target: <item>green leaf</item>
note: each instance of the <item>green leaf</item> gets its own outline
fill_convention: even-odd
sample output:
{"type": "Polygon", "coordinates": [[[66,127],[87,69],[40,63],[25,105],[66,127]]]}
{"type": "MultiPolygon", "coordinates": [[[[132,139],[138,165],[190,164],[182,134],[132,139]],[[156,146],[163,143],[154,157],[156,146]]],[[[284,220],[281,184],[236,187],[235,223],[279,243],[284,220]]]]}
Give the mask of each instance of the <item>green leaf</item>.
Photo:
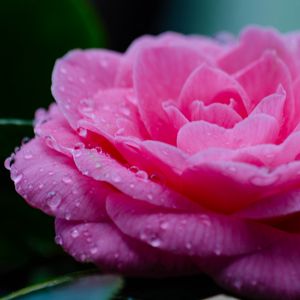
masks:
{"type": "Polygon", "coordinates": [[[31,126],[33,125],[33,121],[32,120],[28,120],[16,119],[10,118],[8,119],[0,119],[0,125],[4,125],[8,126],[12,125],[19,126],[31,126]]]}
{"type": "Polygon", "coordinates": [[[111,299],[121,288],[123,284],[122,278],[114,275],[107,275],[91,274],[87,275],[86,273],[77,273],[61,277],[50,281],[25,288],[0,299],[3,300],[53,300],[51,299],[60,300],[67,300],[65,299],[79,300],[83,299],[88,300],[102,300],[111,299]]]}

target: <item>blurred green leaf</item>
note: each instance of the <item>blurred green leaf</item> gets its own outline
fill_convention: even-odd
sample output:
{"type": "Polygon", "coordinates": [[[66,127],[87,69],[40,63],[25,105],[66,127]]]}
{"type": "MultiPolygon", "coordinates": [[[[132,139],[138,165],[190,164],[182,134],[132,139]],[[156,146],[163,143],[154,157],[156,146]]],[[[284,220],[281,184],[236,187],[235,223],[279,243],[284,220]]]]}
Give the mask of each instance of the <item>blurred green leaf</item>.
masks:
{"type": "Polygon", "coordinates": [[[54,242],[54,232],[53,219],[28,205],[16,192],[8,171],[3,169],[3,161],[19,145],[23,137],[33,137],[33,131],[29,120],[33,118],[35,110],[40,107],[47,107],[53,100],[50,90],[52,70],[55,60],[74,48],[85,48],[104,47],[104,32],[100,20],[92,6],[92,2],[87,0],[53,0],[49,1],[31,0],[0,1],[0,12],[1,54],[3,58],[1,65],[3,85],[1,91],[2,100],[0,114],[0,159],[2,168],[0,173],[1,191],[0,209],[3,215],[0,219],[0,295],[19,288],[30,283],[35,283],[62,274],[85,268],[63,252],[54,242]]]}
{"type": "Polygon", "coordinates": [[[9,126],[9,125],[22,126],[31,126],[33,125],[33,121],[31,120],[13,119],[0,119],[0,125],[9,126]]]}
{"type": "Polygon", "coordinates": [[[102,275],[92,274],[88,275],[78,274],[71,274],[40,284],[25,288],[2,298],[2,300],[53,300],[64,300],[68,299],[77,300],[102,300],[111,299],[122,286],[123,282],[121,277],[110,275],[102,275]]]}
{"type": "Polygon", "coordinates": [[[39,107],[46,107],[53,101],[50,90],[52,70],[55,60],[74,48],[85,48],[104,47],[104,32],[90,0],[53,0],[49,1],[31,0],[16,0],[14,1],[0,1],[0,12],[1,54],[3,58],[1,65],[4,84],[1,91],[1,97],[6,100],[1,102],[0,117],[25,118],[32,118],[34,111],[39,107]]]}

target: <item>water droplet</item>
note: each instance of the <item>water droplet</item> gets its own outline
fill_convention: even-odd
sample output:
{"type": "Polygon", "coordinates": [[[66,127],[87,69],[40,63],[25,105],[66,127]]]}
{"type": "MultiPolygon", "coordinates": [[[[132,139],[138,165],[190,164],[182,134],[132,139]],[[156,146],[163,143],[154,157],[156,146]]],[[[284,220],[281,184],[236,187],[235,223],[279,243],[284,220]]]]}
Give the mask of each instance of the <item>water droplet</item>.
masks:
{"type": "Polygon", "coordinates": [[[102,165],[101,164],[101,163],[97,162],[95,165],[95,168],[99,169],[99,167],[100,169],[102,165]]]}
{"type": "Polygon", "coordinates": [[[230,166],[229,165],[228,170],[230,173],[235,173],[237,171],[236,167],[232,166],[230,166]]]}
{"type": "Polygon", "coordinates": [[[53,210],[57,208],[61,202],[61,196],[56,193],[55,191],[50,191],[49,193],[48,191],[47,198],[47,205],[53,210]]]}
{"type": "Polygon", "coordinates": [[[59,89],[62,93],[63,92],[65,91],[65,87],[64,86],[60,86],[59,89]]]}
{"type": "Polygon", "coordinates": [[[30,153],[26,153],[24,156],[24,158],[28,160],[32,158],[34,156],[30,153]]]}
{"type": "Polygon", "coordinates": [[[78,230],[74,228],[73,230],[72,228],[71,234],[72,238],[77,238],[80,234],[78,230]]]}
{"type": "Polygon", "coordinates": [[[115,253],[114,256],[115,259],[119,258],[119,254],[117,253],[115,253]]]}
{"type": "Polygon", "coordinates": [[[39,186],[39,189],[41,189],[45,186],[43,184],[39,184],[38,188],[39,186]]]}
{"type": "Polygon", "coordinates": [[[98,252],[98,248],[97,247],[93,247],[90,249],[90,253],[93,255],[97,253],[98,252]]]}
{"type": "Polygon", "coordinates": [[[135,186],[132,182],[129,186],[132,190],[135,186]]]}
{"type": "Polygon", "coordinates": [[[161,244],[161,240],[157,237],[152,237],[149,242],[149,243],[151,246],[156,248],[160,246],[161,244]]]}
{"type": "Polygon", "coordinates": [[[48,174],[49,175],[51,176],[55,174],[54,173],[53,171],[49,171],[48,174]]]}
{"type": "Polygon", "coordinates": [[[220,248],[218,248],[220,247],[216,248],[214,252],[217,256],[221,255],[222,252],[220,248]]]}
{"type": "Polygon", "coordinates": [[[153,199],[153,195],[149,193],[148,195],[147,193],[147,198],[148,200],[152,200],[153,199]]]}
{"type": "Polygon", "coordinates": [[[139,168],[135,166],[130,166],[129,169],[131,171],[134,173],[138,172],[139,170],[139,168]]]}
{"type": "Polygon", "coordinates": [[[39,171],[42,172],[45,170],[42,168],[40,168],[39,171]]]}
{"type": "Polygon", "coordinates": [[[69,221],[71,218],[71,213],[70,212],[66,212],[65,215],[65,219],[69,221]]]}
{"type": "Polygon", "coordinates": [[[80,258],[81,262],[85,262],[86,260],[86,255],[82,253],[80,256],[80,258]]]}
{"type": "Polygon", "coordinates": [[[128,117],[131,115],[131,111],[127,108],[126,107],[122,107],[121,109],[121,113],[128,117]]]}
{"type": "Polygon", "coordinates": [[[66,74],[67,72],[67,71],[63,66],[62,68],[61,66],[60,71],[62,74],[66,74]]]}
{"type": "Polygon", "coordinates": [[[136,176],[142,179],[147,180],[148,179],[148,175],[145,171],[141,170],[140,170],[136,172],[136,176]]]}
{"type": "Polygon", "coordinates": [[[78,133],[81,137],[86,138],[87,136],[87,132],[88,134],[87,129],[83,128],[79,127],[81,128],[78,128],[78,133]]]}
{"type": "Polygon", "coordinates": [[[125,129],[123,128],[119,128],[115,133],[115,135],[123,135],[125,131],[125,129]]]}
{"type": "Polygon", "coordinates": [[[84,77],[79,77],[79,81],[82,83],[85,83],[86,81],[84,77]]]}
{"type": "Polygon", "coordinates": [[[64,183],[68,184],[72,183],[72,179],[67,175],[63,177],[62,180],[64,183]]]}
{"type": "Polygon", "coordinates": [[[112,181],[116,183],[121,182],[121,177],[117,175],[113,175],[112,177],[112,181]]]}
{"type": "Polygon", "coordinates": [[[12,180],[13,180],[15,184],[17,184],[22,180],[23,176],[22,174],[18,174],[14,176],[12,174],[12,180]]]}
{"type": "Polygon", "coordinates": [[[234,283],[234,285],[238,290],[241,289],[242,285],[242,281],[237,279],[234,283]]]}
{"type": "Polygon", "coordinates": [[[164,230],[168,229],[169,225],[169,223],[165,221],[161,223],[160,226],[161,229],[164,230]]]}
{"type": "Polygon", "coordinates": [[[186,249],[191,250],[192,248],[192,244],[189,242],[187,242],[185,246],[186,246],[186,249]]]}
{"type": "Polygon", "coordinates": [[[11,156],[6,159],[4,165],[7,170],[11,170],[11,167],[15,161],[15,153],[12,153],[11,156]]]}
{"type": "Polygon", "coordinates": [[[60,235],[56,235],[55,238],[55,243],[59,245],[62,245],[63,243],[62,237],[60,235]]]}

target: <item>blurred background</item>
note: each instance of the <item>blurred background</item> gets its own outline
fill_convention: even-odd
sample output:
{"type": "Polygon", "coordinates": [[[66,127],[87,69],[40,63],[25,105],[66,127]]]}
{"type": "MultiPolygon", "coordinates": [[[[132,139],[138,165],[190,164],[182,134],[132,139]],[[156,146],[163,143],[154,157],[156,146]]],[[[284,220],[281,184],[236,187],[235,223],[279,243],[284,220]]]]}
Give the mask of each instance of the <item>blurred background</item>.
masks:
{"type": "MultiPolygon", "coordinates": [[[[244,25],[251,24],[271,25],[284,32],[300,29],[300,0],[184,0],[154,0],[148,1],[128,0],[15,0],[0,2],[1,37],[1,100],[0,119],[13,118],[32,120],[36,108],[47,107],[53,100],[50,92],[51,74],[55,59],[74,48],[104,47],[123,52],[135,37],[145,34],[157,34],[164,31],[176,31],[188,34],[195,33],[213,36],[220,31],[228,31],[237,34],[244,25]]],[[[54,242],[53,219],[31,208],[16,194],[8,172],[1,166],[0,229],[0,296],[15,289],[59,275],[89,267],[78,264],[64,253],[54,242]]],[[[18,126],[0,125],[0,160],[4,161],[21,141],[23,137],[29,137],[33,135],[31,126],[18,126]]]]}

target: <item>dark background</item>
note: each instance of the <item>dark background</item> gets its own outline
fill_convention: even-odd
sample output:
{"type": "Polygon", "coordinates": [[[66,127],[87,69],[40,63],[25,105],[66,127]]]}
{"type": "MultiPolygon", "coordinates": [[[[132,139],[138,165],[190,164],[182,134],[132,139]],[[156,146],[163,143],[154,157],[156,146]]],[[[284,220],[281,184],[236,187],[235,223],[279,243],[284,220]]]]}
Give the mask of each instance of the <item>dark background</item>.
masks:
{"type": "MultiPolygon", "coordinates": [[[[167,30],[183,32],[213,35],[221,31],[230,31],[237,34],[242,27],[248,24],[272,25],[283,31],[297,30],[300,26],[300,1],[296,0],[184,0],[153,0],[149,1],[133,0],[20,0],[10,1],[0,1],[1,43],[1,102],[0,119],[13,118],[32,120],[36,108],[46,107],[53,101],[50,91],[50,77],[55,59],[74,48],[104,47],[123,52],[135,37],[145,34],[157,34],[167,30]]],[[[9,172],[1,168],[0,221],[0,296],[10,291],[66,273],[90,267],[78,264],[54,243],[53,219],[31,208],[17,195],[9,178],[9,172]]],[[[21,141],[22,137],[33,135],[31,126],[0,125],[0,160],[4,161],[21,141]]],[[[219,291],[207,278],[202,278],[203,296],[219,291]]],[[[144,286],[140,281],[138,286],[144,286]]]]}

